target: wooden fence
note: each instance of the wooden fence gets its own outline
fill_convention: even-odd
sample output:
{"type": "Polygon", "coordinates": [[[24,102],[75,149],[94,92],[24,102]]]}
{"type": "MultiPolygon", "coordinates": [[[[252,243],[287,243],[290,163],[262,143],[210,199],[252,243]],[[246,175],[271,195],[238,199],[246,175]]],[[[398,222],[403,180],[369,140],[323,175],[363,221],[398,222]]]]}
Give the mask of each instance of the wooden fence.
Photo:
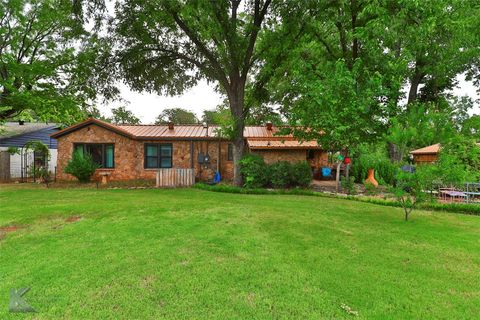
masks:
{"type": "Polygon", "coordinates": [[[6,151],[0,151],[0,182],[6,182],[10,181],[10,155],[11,154],[6,151]]]}
{"type": "Polygon", "coordinates": [[[183,187],[192,186],[195,182],[195,176],[193,168],[189,169],[181,169],[172,168],[168,169],[158,169],[156,177],[156,187],[183,187]]]}

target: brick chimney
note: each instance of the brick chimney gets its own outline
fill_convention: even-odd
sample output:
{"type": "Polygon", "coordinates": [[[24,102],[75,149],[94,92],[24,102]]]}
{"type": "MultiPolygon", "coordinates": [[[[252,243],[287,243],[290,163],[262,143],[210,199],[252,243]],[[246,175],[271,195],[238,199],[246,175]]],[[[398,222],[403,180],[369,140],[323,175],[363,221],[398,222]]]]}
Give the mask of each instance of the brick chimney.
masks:
{"type": "Polygon", "coordinates": [[[173,130],[174,128],[174,124],[171,120],[169,123],[168,121],[168,128],[169,130],[173,130]]]}
{"type": "Polygon", "coordinates": [[[266,129],[270,131],[272,131],[273,126],[272,122],[267,122],[266,125],[266,129]]]}

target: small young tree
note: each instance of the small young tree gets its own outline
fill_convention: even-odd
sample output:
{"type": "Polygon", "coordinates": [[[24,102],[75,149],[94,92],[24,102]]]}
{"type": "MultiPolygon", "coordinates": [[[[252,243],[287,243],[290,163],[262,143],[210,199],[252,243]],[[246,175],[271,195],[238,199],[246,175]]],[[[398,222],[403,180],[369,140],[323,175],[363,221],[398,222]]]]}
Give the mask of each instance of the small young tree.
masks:
{"type": "Polygon", "coordinates": [[[44,183],[47,188],[49,188],[51,182],[53,181],[52,172],[47,169],[49,168],[42,167],[38,170],[38,174],[41,179],[42,183],[44,183]]]}
{"type": "Polygon", "coordinates": [[[418,174],[414,173],[399,171],[396,178],[397,182],[395,187],[392,187],[391,191],[401,205],[404,211],[405,215],[405,221],[408,221],[411,212],[415,209],[417,205],[425,200],[425,194],[422,182],[422,180],[418,174]]]}
{"type": "Polygon", "coordinates": [[[95,171],[99,166],[94,162],[90,154],[84,154],[80,151],[76,151],[73,155],[71,161],[70,159],[68,163],[64,170],[65,173],[70,174],[77,178],[81,182],[89,182],[91,177],[95,171]]]}

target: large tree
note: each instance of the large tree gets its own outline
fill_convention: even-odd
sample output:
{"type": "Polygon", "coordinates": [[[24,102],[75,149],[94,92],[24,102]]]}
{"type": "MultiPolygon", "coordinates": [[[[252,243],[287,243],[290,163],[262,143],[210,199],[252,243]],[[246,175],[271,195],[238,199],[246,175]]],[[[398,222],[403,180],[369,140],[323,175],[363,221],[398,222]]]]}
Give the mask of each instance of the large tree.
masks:
{"type": "Polygon", "coordinates": [[[140,119],[134,115],[133,111],[127,110],[125,106],[119,106],[121,107],[111,109],[112,115],[112,117],[108,119],[113,123],[116,124],[138,124],[140,123],[140,119]]]}
{"type": "Polygon", "coordinates": [[[175,124],[195,124],[199,122],[195,114],[188,110],[181,108],[168,108],[163,110],[161,114],[157,117],[155,123],[158,124],[166,124],[172,122],[175,124]]]}
{"type": "MultiPolygon", "coordinates": [[[[280,125],[284,124],[281,116],[271,105],[251,103],[248,108],[249,112],[245,120],[245,124],[253,126],[263,125],[269,121],[275,125],[280,125]]],[[[209,124],[219,125],[230,131],[233,123],[231,114],[228,107],[228,101],[224,101],[223,103],[218,105],[214,110],[204,110],[202,117],[202,122],[209,124]]]]}
{"type": "MultiPolygon", "coordinates": [[[[104,55],[106,44],[93,34],[86,31],[83,26],[86,21],[73,14],[76,5],[71,0],[47,0],[43,1],[21,0],[7,0],[1,2],[0,9],[0,120],[21,115],[24,111],[38,120],[71,123],[84,117],[92,101],[97,99],[99,80],[103,75],[100,60],[104,55]]],[[[109,92],[115,94],[115,89],[109,92]]]]}
{"type": "Polygon", "coordinates": [[[480,9],[473,2],[464,0],[387,1],[347,0],[332,1],[312,0],[307,2],[291,0],[289,10],[279,11],[278,24],[262,38],[262,46],[267,48],[264,55],[266,59],[259,77],[265,79],[270,94],[262,94],[268,101],[271,97],[283,107],[284,115],[296,126],[297,136],[305,138],[316,138],[325,146],[336,148],[355,146],[360,142],[382,138],[394,118],[421,104],[426,112],[451,112],[447,102],[449,90],[456,84],[456,76],[469,68],[478,53],[478,37],[473,26],[480,9]],[[276,45],[280,40],[284,46],[293,42],[292,50],[283,50],[286,54],[281,55],[276,45]]]}
{"type": "Polygon", "coordinates": [[[376,33],[378,16],[376,3],[365,1],[329,1],[313,0],[306,3],[302,1],[290,1],[288,10],[279,11],[278,25],[265,35],[262,46],[266,48],[265,57],[265,65],[259,77],[265,80],[267,90],[270,94],[263,94],[267,102],[272,99],[281,105],[283,113],[294,127],[294,134],[303,139],[318,139],[325,148],[336,150],[346,147],[350,147],[367,140],[375,139],[384,128],[384,122],[392,111],[392,105],[398,99],[396,95],[401,85],[397,71],[404,61],[396,61],[391,57],[394,53],[385,51],[381,44],[383,40],[380,33],[376,33]],[[289,50],[279,50],[274,45],[279,42],[286,46],[291,46],[289,50]]]}
{"type": "Polygon", "coordinates": [[[239,168],[239,161],[244,153],[244,145],[243,132],[248,108],[245,104],[245,86],[258,59],[257,40],[268,18],[272,0],[244,0],[216,1],[194,0],[186,1],[174,0],[154,1],[126,0],[116,3],[116,20],[113,26],[118,42],[118,56],[123,77],[134,90],[173,94],[178,94],[191,87],[201,79],[216,83],[218,87],[228,98],[230,111],[234,120],[234,184],[241,185],[241,176],[239,168]]]}

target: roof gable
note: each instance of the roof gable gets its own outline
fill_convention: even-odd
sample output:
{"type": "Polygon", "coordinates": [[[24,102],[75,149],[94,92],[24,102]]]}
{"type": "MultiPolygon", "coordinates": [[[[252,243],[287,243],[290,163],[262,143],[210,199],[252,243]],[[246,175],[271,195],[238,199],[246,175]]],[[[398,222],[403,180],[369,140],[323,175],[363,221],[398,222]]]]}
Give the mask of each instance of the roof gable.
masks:
{"type": "Polygon", "coordinates": [[[412,155],[419,154],[437,154],[439,151],[441,147],[442,146],[438,143],[433,145],[432,145],[421,148],[410,152],[410,154],[414,154],[412,155]]]}
{"type": "Polygon", "coordinates": [[[90,118],[73,126],[71,126],[66,128],[55,133],[51,135],[51,137],[57,139],[60,137],[90,125],[96,125],[119,134],[127,137],[134,138],[128,131],[124,130],[120,127],[94,118],[90,118]]]}

